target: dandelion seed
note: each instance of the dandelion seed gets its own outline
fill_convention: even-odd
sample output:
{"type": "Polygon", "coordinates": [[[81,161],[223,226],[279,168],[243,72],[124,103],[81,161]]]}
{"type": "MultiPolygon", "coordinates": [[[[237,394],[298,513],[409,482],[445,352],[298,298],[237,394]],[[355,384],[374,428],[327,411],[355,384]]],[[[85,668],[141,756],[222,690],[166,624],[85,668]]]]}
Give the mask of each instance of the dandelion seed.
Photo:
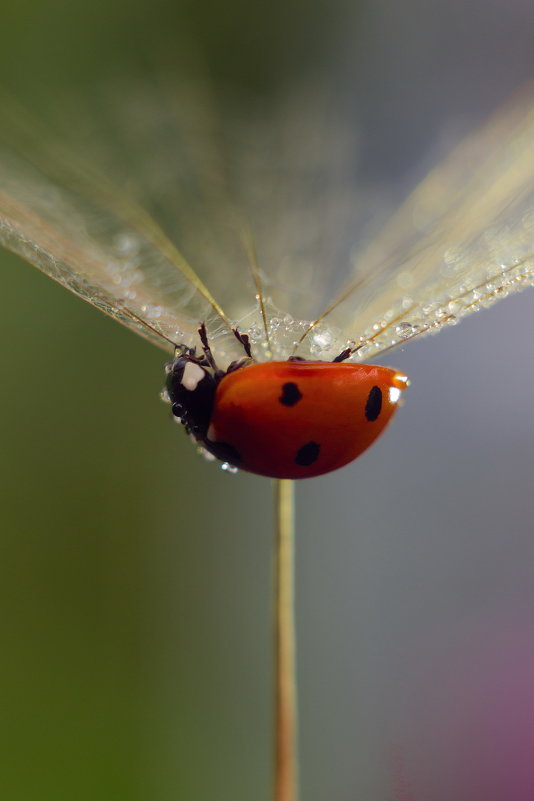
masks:
{"type": "MultiPolygon", "coordinates": [[[[119,188],[112,178],[67,146],[57,145],[34,119],[7,96],[0,97],[0,136],[7,146],[0,158],[0,241],[80,297],[175,356],[162,397],[207,460],[219,459],[222,470],[234,474],[240,466],[260,474],[294,478],[318,475],[341,466],[367,448],[391,416],[408,381],[389,369],[349,363],[379,357],[398,347],[459,322],[465,316],[534,284],[534,105],[524,94],[464,144],[414,191],[375,240],[357,247],[345,242],[345,284],[336,293],[321,240],[341,244],[330,198],[310,189],[320,184],[314,165],[295,159],[301,171],[264,161],[277,119],[259,119],[231,157],[234,172],[228,181],[219,170],[195,172],[195,166],[206,164],[203,139],[186,134],[196,128],[173,114],[168,124],[181,130],[171,142],[182,142],[188,156],[165,147],[165,181],[156,180],[156,197],[146,196],[146,205],[119,188]],[[342,430],[351,442],[348,453],[338,432],[333,454],[328,425],[333,410],[339,421],[339,389],[333,397],[331,381],[308,380],[317,365],[289,359],[317,359],[329,375],[359,377],[349,418],[343,418],[342,430]],[[252,437],[242,415],[236,423],[230,418],[235,401],[217,407],[217,391],[238,384],[244,411],[252,408],[264,437],[247,453],[252,437]],[[259,411],[251,402],[258,385],[247,379],[260,375],[264,404],[259,411]],[[176,220],[159,221],[147,208],[176,209],[176,220]],[[254,248],[243,248],[243,231],[252,231],[254,248]],[[279,429],[289,444],[273,446],[273,433],[279,429]],[[285,371],[276,384],[274,373],[280,361],[285,371]],[[187,365],[197,369],[183,381],[187,365]],[[167,203],[171,186],[176,203],[167,203]],[[282,175],[282,192],[274,179],[282,175]]],[[[277,482],[279,585],[276,608],[280,643],[277,675],[287,679],[277,698],[278,741],[290,751],[278,754],[280,763],[294,767],[294,703],[291,580],[293,515],[290,484],[277,482]]],[[[334,153],[339,139],[334,130],[327,139],[334,153]]],[[[304,120],[304,130],[316,130],[317,120],[304,120]]],[[[293,785],[296,777],[289,770],[285,783],[293,785]]],[[[184,102],[183,116],[196,110],[184,102]]],[[[149,111],[153,99],[142,98],[149,111]]]]}
{"type": "MultiPolygon", "coordinates": [[[[214,352],[223,364],[239,355],[230,330],[234,320],[257,346],[255,358],[286,359],[295,348],[300,357],[330,358],[338,343],[354,340],[370,347],[359,347],[351,358],[361,360],[431,332],[441,319],[448,324],[532,284],[534,271],[533,152],[534,115],[531,96],[523,94],[459,147],[455,153],[424,180],[384,228],[378,240],[358,248],[347,268],[347,286],[330,302],[328,270],[311,255],[306,266],[297,268],[298,257],[276,235],[291,222],[293,243],[309,239],[309,221],[295,217],[295,209],[309,207],[311,200],[306,194],[289,204],[289,196],[275,208],[257,200],[242,208],[248,218],[267,222],[251,229],[257,246],[247,245],[256,278],[252,284],[240,232],[240,212],[228,186],[218,184],[217,199],[210,174],[201,178],[203,202],[186,212],[179,206],[177,218],[186,234],[187,252],[198,256],[198,265],[186,261],[173,239],[140,205],[115,187],[111,179],[68,147],[59,145],[8,96],[2,96],[2,139],[11,147],[0,160],[0,240],[61,283],[134,330],[171,352],[178,332],[182,343],[193,347],[199,320],[207,322],[214,352]],[[258,317],[245,322],[240,306],[258,317]],[[426,208],[425,223],[414,212],[426,208]],[[324,311],[314,317],[312,310],[322,305],[324,311]],[[273,298],[265,298],[265,281],[273,298]],[[293,309],[290,298],[300,296],[293,309]],[[257,267],[256,250],[263,266],[257,267]]],[[[240,161],[252,171],[270,174],[262,148],[247,153],[241,139],[240,161]]],[[[188,116],[196,113],[190,101],[183,109],[183,119],[173,120],[183,142],[188,116]]],[[[264,120],[250,132],[251,146],[269,134],[264,120]]],[[[187,142],[196,163],[202,163],[202,142],[187,142]]],[[[242,174],[237,184],[246,204],[251,183],[242,174]]],[[[299,185],[300,173],[287,171],[287,187],[299,185]]],[[[171,173],[177,163],[175,157],[168,164],[171,173]]],[[[335,142],[336,131],[329,131],[330,142],[335,142]]],[[[150,114],[150,98],[142,98],[150,114]]]]}

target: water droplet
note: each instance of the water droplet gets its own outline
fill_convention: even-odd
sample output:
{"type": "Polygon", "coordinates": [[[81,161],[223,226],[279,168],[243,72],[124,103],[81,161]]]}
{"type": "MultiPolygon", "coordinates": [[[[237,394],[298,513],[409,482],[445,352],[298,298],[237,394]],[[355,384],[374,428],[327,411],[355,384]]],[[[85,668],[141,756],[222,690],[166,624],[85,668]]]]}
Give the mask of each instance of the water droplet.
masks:
{"type": "Polygon", "coordinates": [[[450,277],[466,271],[469,266],[469,261],[466,257],[465,253],[459,248],[455,247],[451,247],[444,253],[443,260],[440,271],[444,277],[450,277]]]}
{"type": "Polygon", "coordinates": [[[414,335],[418,331],[419,326],[412,324],[408,322],[402,322],[395,328],[395,332],[399,337],[403,339],[407,339],[414,335]]]}
{"type": "Polygon", "coordinates": [[[204,460],[208,462],[212,462],[216,461],[216,457],[209,451],[205,448],[203,446],[199,445],[197,448],[197,452],[201,455],[204,460]]]}
{"type": "Polygon", "coordinates": [[[235,474],[238,473],[238,468],[231,464],[227,462],[223,462],[221,465],[221,469],[226,472],[231,474],[235,474]]]}
{"type": "Polygon", "coordinates": [[[130,256],[135,255],[139,252],[140,246],[140,240],[134,234],[127,232],[122,232],[115,237],[114,242],[114,246],[117,253],[122,256],[130,256]]]}
{"type": "Polygon", "coordinates": [[[158,319],[161,315],[162,311],[162,307],[158,305],[148,304],[141,306],[141,312],[145,315],[147,319],[158,319]]]}
{"type": "Polygon", "coordinates": [[[251,343],[256,344],[261,338],[263,333],[259,326],[253,325],[246,331],[250,339],[251,343]]]}
{"type": "Polygon", "coordinates": [[[445,252],[443,257],[445,262],[448,264],[454,264],[458,262],[462,257],[461,251],[459,249],[454,247],[449,247],[445,252]]]}
{"type": "Polygon", "coordinates": [[[447,325],[455,325],[459,323],[460,321],[458,317],[454,315],[449,315],[446,319],[445,321],[447,325]]]}
{"type": "Polygon", "coordinates": [[[126,289],[133,285],[141,283],[143,279],[143,274],[138,270],[126,264],[120,267],[119,272],[115,269],[111,270],[113,283],[126,289]]]}
{"type": "Polygon", "coordinates": [[[317,330],[312,336],[312,341],[315,346],[320,349],[327,348],[331,346],[333,341],[333,336],[331,332],[327,330],[317,330]]]}

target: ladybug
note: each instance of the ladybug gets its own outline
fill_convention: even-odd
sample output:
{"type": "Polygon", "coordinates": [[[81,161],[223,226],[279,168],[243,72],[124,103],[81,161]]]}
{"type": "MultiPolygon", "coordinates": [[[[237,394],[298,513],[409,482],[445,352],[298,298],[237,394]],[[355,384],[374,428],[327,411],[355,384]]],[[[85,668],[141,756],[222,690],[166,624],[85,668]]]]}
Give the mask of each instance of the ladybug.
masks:
{"type": "Polygon", "coordinates": [[[348,347],[331,362],[306,360],[296,357],[286,361],[254,362],[248,337],[235,329],[234,333],[245,350],[246,358],[231,363],[226,372],[218,368],[211,352],[204,324],[198,329],[204,354],[198,358],[194,348],[179,347],[172,363],[167,368],[167,392],[173,416],[184,425],[187,433],[208,452],[218,459],[243,470],[268,477],[290,479],[315,477],[340,468],[353,460],[369,447],[384,429],[396,410],[402,391],[407,387],[407,377],[390,368],[363,364],[342,363],[352,352],[348,347]]]}

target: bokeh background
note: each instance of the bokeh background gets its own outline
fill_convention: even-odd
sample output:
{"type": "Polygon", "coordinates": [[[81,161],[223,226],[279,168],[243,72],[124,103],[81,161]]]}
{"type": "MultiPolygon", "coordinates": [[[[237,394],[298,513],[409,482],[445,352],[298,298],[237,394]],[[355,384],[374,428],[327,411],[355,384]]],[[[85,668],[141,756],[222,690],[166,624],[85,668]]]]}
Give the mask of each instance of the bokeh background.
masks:
{"type": "MultiPolygon", "coordinates": [[[[229,476],[198,458],[159,400],[163,358],[154,348],[85,305],[14,256],[0,253],[2,400],[0,424],[0,797],[12,801],[115,800],[264,801],[270,794],[270,601],[271,503],[269,481],[246,475],[229,476]]],[[[337,474],[298,485],[298,605],[302,780],[304,801],[492,800],[493,772],[523,774],[502,755],[505,740],[527,758],[534,727],[523,706],[534,689],[533,677],[517,675],[534,642],[533,370],[534,297],[529,291],[390,357],[414,382],[393,429],[362,459],[337,474]],[[487,744],[487,730],[504,735],[487,744]]],[[[361,176],[394,194],[453,140],[469,130],[532,75],[534,12],[526,0],[368,2],[192,3],[27,0],[3,3],[0,55],[1,81],[42,104],[59,86],[84,93],[93,80],[141,69],[148,50],[190,40],[201,47],[213,73],[252,92],[265,93],[296,77],[323,75],[343,86],[363,132],[361,176]]],[[[506,801],[532,799],[533,776],[527,774],[506,801]]]]}

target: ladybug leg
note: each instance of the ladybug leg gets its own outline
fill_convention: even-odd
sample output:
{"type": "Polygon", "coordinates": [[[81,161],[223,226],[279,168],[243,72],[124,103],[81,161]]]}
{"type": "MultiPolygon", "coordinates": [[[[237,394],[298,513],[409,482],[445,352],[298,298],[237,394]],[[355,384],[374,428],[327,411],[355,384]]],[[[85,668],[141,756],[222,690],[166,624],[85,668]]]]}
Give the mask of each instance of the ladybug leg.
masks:
{"type": "MultiPolygon", "coordinates": [[[[216,375],[222,375],[224,371],[220,370],[217,365],[208,342],[206,327],[204,322],[202,322],[198,330],[199,335],[205,358],[205,363],[210,367],[211,367],[216,375]]],[[[200,364],[203,363],[199,361],[200,364]]]]}
{"type": "Polygon", "coordinates": [[[244,349],[246,354],[248,358],[252,358],[251,347],[250,343],[249,336],[240,332],[237,328],[232,329],[232,330],[236,338],[240,343],[244,349]]]}
{"type": "Polygon", "coordinates": [[[337,363],[345,361],[350,355],[354,352],[352,348],[348,347],[347,347],[331,361],[334,363],[337,363]]]}

